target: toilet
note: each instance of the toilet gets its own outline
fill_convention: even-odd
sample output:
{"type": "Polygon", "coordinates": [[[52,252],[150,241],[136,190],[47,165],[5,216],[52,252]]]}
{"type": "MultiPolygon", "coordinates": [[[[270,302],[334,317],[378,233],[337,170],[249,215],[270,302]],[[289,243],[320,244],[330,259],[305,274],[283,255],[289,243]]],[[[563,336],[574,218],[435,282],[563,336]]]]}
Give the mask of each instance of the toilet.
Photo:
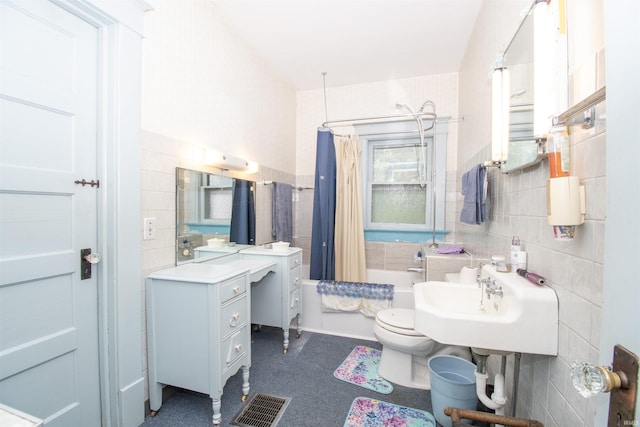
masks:
{"type": "Polygon", "coordinates": [[[384,379],[402,386],[429,390],[431,387],[427,362],[430,357],[437,355],[450,355],[457,356],[469,361],[471,360],[471,354],[469,348],[442,344],[414,330],[414,309],[393,308],[382,310],[377,313],[373,331],[376,338],[383,346],[379,369],[379,373],[384,379]]]}

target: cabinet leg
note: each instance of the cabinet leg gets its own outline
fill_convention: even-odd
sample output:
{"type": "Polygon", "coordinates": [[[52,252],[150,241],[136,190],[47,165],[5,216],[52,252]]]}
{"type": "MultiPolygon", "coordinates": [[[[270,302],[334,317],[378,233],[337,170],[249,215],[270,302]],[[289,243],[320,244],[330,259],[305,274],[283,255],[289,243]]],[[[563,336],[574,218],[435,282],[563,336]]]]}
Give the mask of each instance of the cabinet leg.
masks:
{"type": "Polygon", "coordinates": [[[296,324],[297,334],[296,338],[300,338],[302,332],[301,325],[301,319],[300,314],[297,314],[296,319],[296,324]]]}
{"type": "Polygon", "coordinates": [[[212,422],[214,426],[219,426],[221,423],[221,411],[220,413],[221,405],[221,399],[219,398],[212,398],[212,403],[213,413],[212,422]]]}
{"type": "Polygon", "coordinates": [[[151,416],[155,416],[162,405],[162,384],[151,380],[149,386],[149,400],[150,404],[151,416]]]}
{"type": "Polygon", "coordinates": [[[284,348],[283,353],[286,354],[288,350],[289,344],[289,328],[285,328],[284,331],[284,339],[283,346],[284,348]]]}
{"type": "Polygon", "coordinates": [[[250,390],[249,377],[249,366],[244,365],[241,369],[242,369],[242,377],[243,381],[242,386],[242,394],[243,392],[242,401],[246,401],[248,395],[250,390]]]}

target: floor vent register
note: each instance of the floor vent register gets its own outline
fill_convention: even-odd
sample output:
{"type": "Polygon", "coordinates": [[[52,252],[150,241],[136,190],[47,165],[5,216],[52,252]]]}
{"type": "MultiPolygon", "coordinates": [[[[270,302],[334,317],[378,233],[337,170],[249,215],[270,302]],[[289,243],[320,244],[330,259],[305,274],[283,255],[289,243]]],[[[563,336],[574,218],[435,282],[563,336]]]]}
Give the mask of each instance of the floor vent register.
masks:
{"type": "Polygon", "coordinates": [[[276,427],[286,408],[291,398],[286,398],[265,394],[257,393],[251,400],[238,414],[231,422],[232,425],[243,427],[276,427]]]}

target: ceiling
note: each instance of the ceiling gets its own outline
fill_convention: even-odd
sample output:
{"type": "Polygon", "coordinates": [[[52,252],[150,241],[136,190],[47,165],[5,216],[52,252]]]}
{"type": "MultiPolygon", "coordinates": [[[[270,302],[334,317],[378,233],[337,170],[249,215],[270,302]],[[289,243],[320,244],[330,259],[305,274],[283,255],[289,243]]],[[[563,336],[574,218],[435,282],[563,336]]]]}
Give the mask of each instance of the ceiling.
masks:
{"type": "Polygon", "coordinates": [[[461,62],[483,0],[210,0],[219,11],[225,22],[281,76],[298,90],[323,88],[323,72],[326,72],[326,86],[330,87],[459,71],[461,62]]]}

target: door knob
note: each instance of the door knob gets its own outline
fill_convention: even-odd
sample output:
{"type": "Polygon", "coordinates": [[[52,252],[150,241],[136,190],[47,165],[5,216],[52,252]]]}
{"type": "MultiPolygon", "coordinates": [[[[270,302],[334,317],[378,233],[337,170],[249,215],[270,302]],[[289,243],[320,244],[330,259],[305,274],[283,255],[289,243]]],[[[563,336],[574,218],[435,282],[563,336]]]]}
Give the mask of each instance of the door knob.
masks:
{"type": "Polygon", "coordinates": [[[636,406],[640,358],[635,354],[621,345],[617,344],[614,347],[612,366],[597,366],[581,361],[574,361],[571,365],[571,375],[574,387],[584,397],[590,397],[600,393],[610,393],[608,421],[609,426],[627,426],[637,425],[636,414],[636,406]]]}
{"type": "Polygon", "coordinates": [[[601,392],[606,393],[618,388],[628,388],[628,380],[626,375],[622,372],[612,372],[611,367],[599,366],[595,366],[589,363],[578,361],[574,361],[571,365],[571,376],[573,384],[577,391],[584,397],[591,397],[601,392]]]}
{"type": "Polygon", "coordinates": [[[81,257],[80,261],[81,263],[80,268],[80,272],[81,280],[85,280],[91,278],[92,264],[96,264],[101,261],[101,256],[96,253],[92,253],[90,248],[85,249],[81,249],[81,257]]]}
{"type": "Polygon", "coordinates": [[[97,264],[101,259],[101,255],[96,253],[92,253],[84,256],[84,259],[91,264],[97,264]]]}

